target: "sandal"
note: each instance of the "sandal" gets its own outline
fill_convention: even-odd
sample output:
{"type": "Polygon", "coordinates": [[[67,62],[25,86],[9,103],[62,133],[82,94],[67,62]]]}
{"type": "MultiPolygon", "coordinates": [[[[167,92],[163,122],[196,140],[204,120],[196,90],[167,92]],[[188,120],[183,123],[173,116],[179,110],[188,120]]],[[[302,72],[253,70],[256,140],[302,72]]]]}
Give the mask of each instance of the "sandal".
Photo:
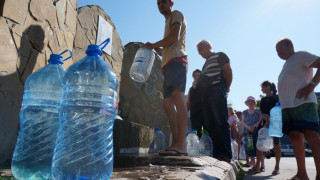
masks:
{"type": "Polygon", "coordinates": [[[265,167],[261,167],[260,170],[261,172],[265,172],[265,167]]]}
{"type": "Polygon", "coordinates": [[[251,167],[251,165],[246,163],[246,164],[243,165],[243,167],[251,167]]]}
{"type": "Polygon", "coordinates": [[[260,173],[261,171],[260,170],[256,170],[253,168],[252,168],[247,171],[250,173],[260,173]]]}
{"type": "Polygon", "coordinates": [[[280,174],[280,173],[279,169],[274,169],[272,173],[272,175],[276,175],[280,174]]]}

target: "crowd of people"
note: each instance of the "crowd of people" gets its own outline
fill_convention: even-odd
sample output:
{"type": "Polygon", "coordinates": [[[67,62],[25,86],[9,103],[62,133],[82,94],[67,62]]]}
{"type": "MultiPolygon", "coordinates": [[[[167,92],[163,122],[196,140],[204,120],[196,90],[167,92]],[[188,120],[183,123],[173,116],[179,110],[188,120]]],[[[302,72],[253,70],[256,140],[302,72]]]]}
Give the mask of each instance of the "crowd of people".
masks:
{"type": "MultiPolygon", "coordinates": [[[[188,99],[185,103],[186,78],[188,67],[188,59],[185,50],[186,31],[187,27],[185,18],[179,10],[172,10],[173,0],[157,0],[158,9],[165,18],[165,30],[163,39],[154,43],[148,42],[141,47],[153,49],[162,57],[162,69],[164,80],[164,108],[169,118],[172,137],[172,144],[163,151],[159,151],[159,155],[188,155],[184,145],[187,120],[188,116],[188,108],[190,111],[192,128],[199,130],[204,129],[208,131],[213,143],[213,157],[223,161],[230,162],[232,157],[231,144],[231,138],[240,143],[245,140],[247,160],[245,166],[252,166],[249,172],[255,173],[264,171],[264,159],[265,153],[256,149],[257,132],[260,128],[269,126],[270,109],[274,106],[276,102],[280,102],[282,110],[283,133],[289,136],[293,147],[297,163],[297,174],[292,177],[293,180],[308,179],[305,164],[303,136],[307,140],[311,147],[317,171],[316,179],[320,179],[320,151],[319,120],[317,114],[317,99],[313,90],[320,81],[320,58],[307,52],[295,52],[291,40],[287,38],[279,40],[276,45],[276,51],[281,59],[286,60],[278,79],[278,96],[275,84],[265,80],[261,85],[262,91],[265,95],[261,100],[260,109],[256,109],[256,99],[250,95],[244,102],[249,108],[242,112],[236,112],[231,108],[227,108],[227,94],[230,90],[233,75],[228,56],[222,52],[213,52],[211,43],[207,40],[200,41],[197,45],[198,52],[205,60],[202,70],[195,70],[193,74],[194,82],[188,94],[188,99]],[[313,76],[312,68],[317,68],[317,73],[313,76]]],[[[274,138],[274,142],[276,161],[273,173],[275,175],[280,173],[279,166],[281,153],[280,148],[280,138],[274,138]]]]}

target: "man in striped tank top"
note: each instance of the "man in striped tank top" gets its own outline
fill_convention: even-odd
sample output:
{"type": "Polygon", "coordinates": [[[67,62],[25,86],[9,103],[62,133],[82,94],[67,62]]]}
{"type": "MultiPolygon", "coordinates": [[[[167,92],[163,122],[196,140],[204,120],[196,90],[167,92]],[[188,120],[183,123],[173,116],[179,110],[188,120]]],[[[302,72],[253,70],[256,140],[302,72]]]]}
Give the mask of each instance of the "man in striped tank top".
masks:
{"type": "Polygon", "coordinates": [[[206,61],[202,69],[202,71],[196,87],[199,91],[201,95],[201,105],[203,110],[205,122],[208,131],[213,141],[213,157],[223,161],[230,162],[232,157],[231,144],[230,131],[230,127],[228,123],[227,96],[227,94],[230,90],[232,79],[232,68],[231,70],[229,59],[225,53],[221,52],[216,53],[211,51],[212,47],[210,42],[207,40],[202,40],[197,44],[197,48],[199,53],[206,61]]]}

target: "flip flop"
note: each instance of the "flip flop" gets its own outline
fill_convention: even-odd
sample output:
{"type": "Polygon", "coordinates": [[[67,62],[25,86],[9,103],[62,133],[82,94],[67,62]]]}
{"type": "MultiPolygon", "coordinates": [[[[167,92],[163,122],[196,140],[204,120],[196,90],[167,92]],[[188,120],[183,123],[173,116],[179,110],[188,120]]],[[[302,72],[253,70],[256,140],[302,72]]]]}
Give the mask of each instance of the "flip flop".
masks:
{"type": "Polygon", "coordinates": [[[252,168],[247,171],[250,173],[260,173],[262,171],[258,170],[255,170],[252,168]]]}
{"type": "Polygon", "coordinates": [[[166,150],[158,153],[160,154],[158,155],[163,156],[188,156],[188,153],[184,153],[177,150],[166,150]]]}
{"type": "Polygon", "coordinates": [[[272,173],[272,175],[276,175],[281,173],[280,172],[279,169],[274,169],[272,173]]]}

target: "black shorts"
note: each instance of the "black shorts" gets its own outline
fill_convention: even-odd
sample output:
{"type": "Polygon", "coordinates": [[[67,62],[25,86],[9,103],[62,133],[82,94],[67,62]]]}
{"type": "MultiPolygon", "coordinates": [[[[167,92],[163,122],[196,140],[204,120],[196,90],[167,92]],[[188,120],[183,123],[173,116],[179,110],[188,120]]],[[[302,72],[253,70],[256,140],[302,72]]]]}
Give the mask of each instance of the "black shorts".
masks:
{"type": "Polygon", "coordinates": [[[163,87],[164,94],[164,98],[168,98],[172,96],[172,87],[174,87],[184,92],[185,92],[186,84],[187,72],[188,66],[186,63],[182,62],[175,61],[166,65],[163,71],[164,80],[163,87]]]}

